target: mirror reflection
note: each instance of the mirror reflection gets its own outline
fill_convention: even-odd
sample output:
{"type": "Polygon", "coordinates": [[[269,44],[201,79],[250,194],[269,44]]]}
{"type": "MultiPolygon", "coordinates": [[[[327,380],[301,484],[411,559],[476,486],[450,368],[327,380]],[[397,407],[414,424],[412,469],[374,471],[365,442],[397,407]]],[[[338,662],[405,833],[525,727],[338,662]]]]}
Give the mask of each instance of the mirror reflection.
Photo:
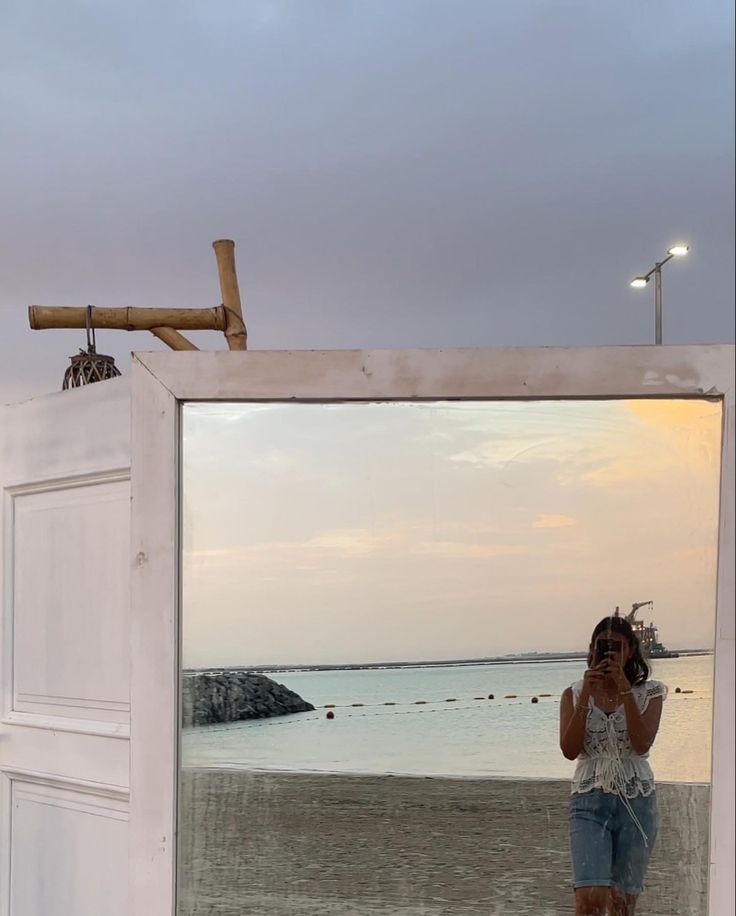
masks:
{"type": "Polygon", "coordinates": [[[706,912],[715,587],[721,406],[702,399],[614,401],[309,403],[191,403],[183,407],[182,708],[178,913],[274,916],[496,914],[645,913],[690,916],[706,912]]]}

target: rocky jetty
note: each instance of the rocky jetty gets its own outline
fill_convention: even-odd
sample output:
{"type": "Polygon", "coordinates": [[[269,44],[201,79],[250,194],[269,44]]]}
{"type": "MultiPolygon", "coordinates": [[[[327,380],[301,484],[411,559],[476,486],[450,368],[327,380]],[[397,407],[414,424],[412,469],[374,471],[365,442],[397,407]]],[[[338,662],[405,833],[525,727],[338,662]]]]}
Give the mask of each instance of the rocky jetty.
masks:
{"type": "Polygon", "coordinates": [[[314,706],[289,689],[266,676],[245,671],[212,671],[208,672],[184,672],[182,688],[183,726],[187,727],[280,716],[298,712],[314,710],[314,706]]]}

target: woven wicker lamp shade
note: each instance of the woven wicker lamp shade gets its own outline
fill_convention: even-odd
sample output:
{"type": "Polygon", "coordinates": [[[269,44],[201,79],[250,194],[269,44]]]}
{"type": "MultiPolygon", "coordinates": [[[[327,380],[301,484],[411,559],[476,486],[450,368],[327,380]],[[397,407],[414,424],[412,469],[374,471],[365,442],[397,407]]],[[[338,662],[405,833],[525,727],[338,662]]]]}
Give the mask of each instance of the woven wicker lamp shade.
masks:
{"type": "Polygon", "coordinates": [[[87,350],[80,349],[79,354],[70,357],[71,365],[66,369],[61,390],[78,387],[113,378],[122,375],[115,365],[114,357],[96,353],[96,344],[94,331],[91,320],[91,306],[87,306],[87,350]]]}
{"type": "Polygon", "coordinates": [[[80,350],[78,355],[70,357],[71,364],[65,372],[62,386],[62,390],[78,387],[116,377],[121,375],[120,371],[115,365],[114,357],[96,353],[93,346],[88,351],[80,350]]]}

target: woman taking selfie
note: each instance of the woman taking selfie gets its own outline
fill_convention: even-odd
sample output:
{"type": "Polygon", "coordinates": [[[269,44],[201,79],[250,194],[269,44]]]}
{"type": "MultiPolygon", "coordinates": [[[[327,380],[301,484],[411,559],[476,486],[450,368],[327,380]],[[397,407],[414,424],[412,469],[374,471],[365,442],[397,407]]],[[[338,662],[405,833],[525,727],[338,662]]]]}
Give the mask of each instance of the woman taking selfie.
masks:
{"type": "Polygon", "coordinates": [[[604,618],[593,630],[584,677],[563,692],[560,711],[560,747],[566,759],[577,760],[570,800],[570,836],[576,916],[634,916],[636,901],[643,888],[644,878],[657,832],[657,814],[654,778],[647,757],[657,733],[667,689],[662,683],[649,679],[649,668],[642,656],[638,639],[627,619],[617,616],[604,618]]]}

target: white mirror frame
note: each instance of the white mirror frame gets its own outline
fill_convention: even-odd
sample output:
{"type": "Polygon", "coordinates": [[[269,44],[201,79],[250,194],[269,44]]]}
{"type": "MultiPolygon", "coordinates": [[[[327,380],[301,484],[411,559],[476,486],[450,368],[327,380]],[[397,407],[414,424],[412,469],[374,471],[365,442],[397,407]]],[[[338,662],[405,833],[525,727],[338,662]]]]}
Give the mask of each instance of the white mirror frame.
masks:
{"type": "Polygon", "coordinates": [[[181,402],[202,400],[287,401],[502,399],[595,399],[658,397],[708,397],[723,402],[723,426],[717,586],[709,891],[708,916],[733,912],[734,850],[734,638],[734,349],[733,345],[567,348],[507,348],[420,350],[193,352],[134,354],[132,370],[132,559],[130,884],[131,916],[174,916],[176,903],[176,822],[179,728],[178,701],[179,663],[179,422],[181,402]]]}

